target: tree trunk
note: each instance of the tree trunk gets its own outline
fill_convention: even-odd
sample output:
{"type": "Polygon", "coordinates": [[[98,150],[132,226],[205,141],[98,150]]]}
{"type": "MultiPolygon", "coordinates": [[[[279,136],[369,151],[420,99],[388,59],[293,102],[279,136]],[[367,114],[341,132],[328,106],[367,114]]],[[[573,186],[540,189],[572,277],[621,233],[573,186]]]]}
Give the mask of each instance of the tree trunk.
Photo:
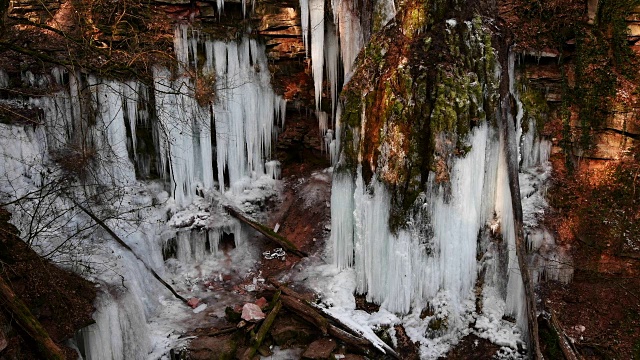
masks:
{"type": "Polygon", "coordinates": [[[122,246],[133,254],[161,284],[162,284],[178,299],[182,301],[186,304],[188,304],[188,300],[180,295],[167,283],[149,266],[134,252],[132,248],[127,245],[122,239],[101,220],[97,216],[74,200],[74,204],[77,206],[90,217],[108,233],[112,236],[112,238],[122,246]]]}
{"type": "Polygon", "coordinates": [[[12,318],[27,334],[30,337],[36,342],[39,351],[45,359],[63,360],[64,356],[61,350],[50,337],[44,328],[40,323],[33,315],[23,302],[19,299],[6,282],[0,276],[0,299],[5,310],[9,312],[12,318]]]}
{"type": "Polygon", "coordinates": [[[276,243],[281,246],[289,252],[294,254],[300,257],[307,257],[308,254],[300,250],[290,241],[274,232],[269,228],[257,222],[247,218],[243,215],[237,210],[229,206],[224,206],[224,209],[232,216],[242,222],[248,225],[259,232],[265,236],[270,240],[276,243]]]}

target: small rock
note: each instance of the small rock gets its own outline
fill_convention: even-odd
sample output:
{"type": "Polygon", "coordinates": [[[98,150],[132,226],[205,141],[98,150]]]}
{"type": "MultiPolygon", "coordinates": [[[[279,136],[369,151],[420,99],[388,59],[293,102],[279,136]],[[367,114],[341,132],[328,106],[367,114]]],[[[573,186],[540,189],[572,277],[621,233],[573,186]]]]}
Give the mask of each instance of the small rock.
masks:
{"type": "Polygon", "coordinates": [[[193,310],[194,313],[199,313],[205,310],[208,304],[202,303],[193,310]]]}
{"type": "Polygon", "coordinates": [[[0,352],[1,352],[8,346],[8,342],[5,336],[3,331],[1,329],[0,331],[0,352]]]}
{"type": "Polygon", "coordinates": [[[311,343],[305,351],[302,356],[304,359],[319,360],[328,359],[337,346],[336,342],[332,339],[328,338],[322,338],[311,343]]]}
{"type": "Polygon", "coordinates": [[[195,309],[199,305],[200,301],[200,299],[193,297],[188,300],[187,305],[191,306],[190,307],[195,309]]]}
{"type": "Polygon", "coordinates": [[[251,303],[248,303],[243,306],[241,318],[244,320],[252,322],[256,322],[264,319],[265,318],[265,314],[264,314],[259,306],[255,304],[251,303]]]}
{"type": "Polygon", "coordinates": [[[264,309],[268,303],[268,301],[263,297],[262,297],[256,301],[255,304],[259,306],[262,309],[264,309]]]}

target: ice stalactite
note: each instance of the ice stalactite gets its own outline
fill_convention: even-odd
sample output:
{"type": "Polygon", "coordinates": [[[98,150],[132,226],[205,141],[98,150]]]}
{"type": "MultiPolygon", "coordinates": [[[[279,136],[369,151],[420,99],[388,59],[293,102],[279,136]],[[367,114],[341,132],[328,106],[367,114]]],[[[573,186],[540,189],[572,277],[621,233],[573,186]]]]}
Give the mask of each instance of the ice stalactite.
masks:
{"type": "Polygon", "coordinates": [[[345,269],[353,266],[354,254],[354,222],[353,212],[355,207],[354,202],[354,175],[347,171],[335,173],[332,181],[331,202],[331,219],[332,217],[330,242],[333,249],[333,262],[337,265],[339,269],[345,269]]]}
{"type": "Polygon", "coordinates": [[[337,24],[340,36],[340,47],[342,60],[344,71],[345,83],[350,79],[352,69],[358,54],[364,45],[364,38],[359,13],[357,7],[357,2],[350,0],[332,0],[332,6],[334,13],[334,20],[337,24]]]}
{"type": "Polygon", "coordinates": [[[273,160],[266,163],[265,162],[266,171],[267,175],[271,178],[277,180],[279,180],[281,175],[281,166],[280,162],[276,160],[273,160]]]}
{"type": "Polygon", "coordinates": [[[217,226],[194,228],[190,228],[178,229],[174,232],[169,232],[170,238],[166,239],[163,244],[163,252],[170,258],[175,258],[180,264],[187,265],[196,265],[201,263],[210,257],[219,258],[223,252],[220,248],[225,236],[229,236],[233,237],[235,247],[241,246],[245,243],[244,238],[245,234],[240,223],[236,221],[231,220],[217,226]]]}
{"type": "Polygon", "coordinates": [[[301,20],[301,28],[303,44],[308,57],[309,49],[309,16],[310,18],[309,0],[300,0],[301,20]]]}
{"type": "Polygon", "coordinates": [[[330,86],[330,92],[332,108],[331,113],[333,119],[336,111],[336,106],[338,98],[338,80],[339,52],[340,50],[339,45],[339,41],[335,26],[329,23],[326,30],[324,52],[327,76],[330,86]]]}
{"type": "MultiPolygon", "coordinates": [[[[509,174],[505,150],[503,145],[499,155],[499,160],[497,184],[496,214],[499,220],[499,225],[500,233],[507,246],[508,254],[507,277],[506,308],[506,313],[515,317],[519,326],[522,331],[526,331],[527,327],[527,315],[524,288],[516,248],[516,232],[511,190],[509,184],[509,174]]],[[[505,144],[502,135],[500,144],[505,144]]]]}
{"type": "Polygon", "coordinates": [[[314,81],[315,98],[316,106],[316,110],[319,111],[320,109],[322,94],[323,73],[324,65],[324,43],[325,37],[324,0],[309,0],[310,21],[311,41],[311,54],[312,70],[314,81]]]}
{"type": "Polygon", "coordinates": [[[201,128],[210,129],[210,114],[200,107],[189,92],[190,84],[188,78],[182,77],[172,81],[172,74],[167,70],[158,68],[154,72],[154,78],[156,97],[156,109],[159,122],[162,127],[156,130],[161,132],[160,137],[160,157],[164,168],[168,167],[171,177],[171,192],[177,204],[181,206],[185,206],[191,203],[195,194],[197,181],[202,181],[202,177],[213,178],[212,167],[203,165],[200,147],[211,148],[210,143],[199,144],[195,143],[195,128],[201,128]],[[199,177],[197,173],[198,169],[205,169],[205,166],[210,172],[199,177]]]}

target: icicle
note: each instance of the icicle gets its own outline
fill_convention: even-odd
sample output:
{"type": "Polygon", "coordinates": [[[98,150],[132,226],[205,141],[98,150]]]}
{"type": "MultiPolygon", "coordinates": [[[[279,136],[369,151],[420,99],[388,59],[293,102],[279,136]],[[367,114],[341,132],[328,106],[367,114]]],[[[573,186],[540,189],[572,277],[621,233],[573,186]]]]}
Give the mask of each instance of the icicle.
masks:
{"type": "Polygon", "coordinates": [[[138,120],[137,112],[138,104],[138,96],[139,92],[138,83],[135,81],[129,81],[124,84],[123,90],[124,102],[126,110],[126,118],[128,122],[130,134],[131,134],[131,145],[133,154],[135,159],[137,159],[137,147],[136,128],[138,120]]]}
{"type": "Polygon", "coordinates": [[[188,28],[186,24],[180,24],[175,28],[174,33],[174,51],[176,55],[176,58],[182,69],[188,68],[189,64],[189,51],[188,28]]]}
{"type": "Polygon", "coordinates": [[[308,38],[309,34],[309,20],[310,16],[309,11],[309,0],[300,0],[301,18],[301,29],[303,42],[307,56],[308,56],[309,52],[309,42],[308,38]]]}
{"type": "Polygon", "coordinates": [[[323,111],[319,111],[315,114],[318,119],[320,134],[322,136],[324,136],[328,128],[328,114],[323,111]]]}
{"type": "Polygon", "coordinates": [[[310,10],[311,42],[311,51],[312,71],[314,79],[316,110],[319,111],[321,106],[323,76],[324,44],[325,35],[324,32],[324,0],[310,0],[309,4],[310,10]]]}
{"type": "Polygon", "coordinates": [[[271,178],[276,180],[280,179],[281,171],[281,166],[280,162],[276,160],[273,160],[266,163],[265,164],[267,175],[271,178]]]}
{"type": "Polygon", "coordinates": [[[485,123],[470,134],[471,151],[463,158],[457,159],[451,171],[451,198],[445,199],[444,193],[434,184],[430,195],[422,197],[422,210],[411,217],[409,229],[400,231],[397,235],[391,234],[388,225],[391,195],[383,185],[374,179],[368,187],[363,182],[360,166],[354,184],[350,174],[343,172],[335,173],[332,191],[332,226],[331,243],[334,248],[334,261],[339,268],[355,266],[357,291],[366,294],[369,301],[383,304],[390,311],[405,313],[410,310],[412,302],[434,298],[444,291],[451,303],[449,307],[451,329],[457,327],[465,307],[464,302],[473,296],[472,291],[477,274],[476,256],[477,236],[483,217],[483,190],[492,188],[484,185],[486,165],[487,141],[490,133],[485,123]],[[430,228],[434,236],[425,238],[424,228],[430,228]]]}
{"type": "Polygon", "coordinates": [[[364,45],[364,40],[356,3],[349,0],[333,0],[334,18],[338,22],[338,26],[340,35],[340,46],[343,65],[344,69],[345,83],[350,79],[352,67],[360,50],[364,45]]]}
{"type": "Polygon", "coordinates": [[[336,32],[335,26],[331,24],[328,24],[325,36],[325,50],[324,52],[327,75],[330,85],[330,89],[332,105],[332,109],[331,114],[333,119],[335,115],[338,92],[338,73],[339,51],[339,41],[336,32]]]}

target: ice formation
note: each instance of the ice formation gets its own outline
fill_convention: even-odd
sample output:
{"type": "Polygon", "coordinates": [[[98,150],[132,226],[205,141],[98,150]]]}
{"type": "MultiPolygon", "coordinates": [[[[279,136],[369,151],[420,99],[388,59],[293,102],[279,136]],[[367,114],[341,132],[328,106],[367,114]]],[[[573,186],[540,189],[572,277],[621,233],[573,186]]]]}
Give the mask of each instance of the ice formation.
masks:
{"type": "Polygon", "coordinates": [[[409,230],[401,231],[396,235],[391,234],[387,225],[390,203],[390,194],[382,184],[374,180],[370,186],[364,186],[361,174],[335,174],[332,199],[338,201],[332,205],[332,239],[336,264],[342,268],[353,265],[357,275],[357,289],[359,293],[366,293],[368,300],[383,304],[386,309],[400,313],[408,313],[412,305],[433,298],[440,292],[447,292],[454,302],[460,303],[469,297],[476,278],[476,238],[482,220],[489,216],[483,213],[483,190],[490,187],[484,184],[486,163],[492,160],[484,157],[489,129],[486,125],[475,130],[471,139],[472,151],[455,165],[452,171],[451,182],[453,198],[446,202],[442,191],[434,184],[432,194],[422,197],[420,215],[416,214],[409,230]],[[426,238],[422,234],[425,227],[432,227],[433,239],[426,238]]]}
{"type": "Polygon", "coordinates": [[[364,38],[362,28],[360,21],[359,11],[357,7],[357,2],[350,0],[332,0],[332,6],[334,17],[340,36],[340,47],[345,79],[349,79],[356,57],[361,49],[364,45],[364,38]]]}
{"type": "MultiPolygon", "coordinates": [[[[528,257],[535,277],[568,281],[571,273],[570,262],[564,250],[556,248],[550,235],[537,227],[537,218],[546,205],[544,198],[544,182],[548,176],[551,143],[537,135],[533,125],[523,135],[522,126],[523,118],[522,103],[517,100],[518,111],[515,118],[500,119],[505,129],[484,124],[475,127],[467,139],[471,149],[466,155],[455,160],[450,171],[450,188],[447,195],[441,186],[430,180],[427,192],[419,196],[407,221],[407,227],[393,234],[387,226],[391,195],[388,189],[374,177],[369,185],[364,183],[359,166],[356,174],[340,167],[334,175],[332,191],[332,223],[330,247],[333,252],[333,264],[344,273],[353,270],[354,282],[353,291],[366,295],[367,300],[380,304],[384,309],[398,314],[410,337],[423,344],[423,356],[432,357],[447,349],[445,342],[469,332],[469,322],[476,318],[475,333],[505,347],[504,352],[517,357],[517,349],[527,337],[527,319],[523,285],[516,250],[516,227],[510,181],[514,181],[509,164],[516,162],[514,169],[519,170],[524,217],[525,232],[533,254],[528,257]],[[473,314],[474,288],[478,274],[482,274],[481,314],[473,314]],[[431,319],[439,319],[446,322],[445,328],[433,333],[426,325],[431,319]],[[434,314],[423,320],[417,316],[424,307],[432,308],[434,314]],[[503,320],[505,314],[516,318],[517,326],[503,320]]],[[[512,56],[509,71],[512,95],[518,100],[512,56]]],[[[340,155],[331,150],[334,165],[340,155]]],[[[361,121],[367,121],[364,113],[361,121]]]]}
{"type": "Polygon", "coordinates": [[[312,70],[314,81],[316,109],[319,112],[322,95],[322,89],[324,62],[324,43],[325,37],[324,0],[309,0],[310,21],[311,41],[311,54],[312,70]]]}
{"type": "MultiPolygon", "coordinates": [[[[41,109],[41,125],[0,124],[0,157],[0,192],[16,198],[39,189],[56,188],[39,199],[25,199],[21,206],[35,211],[19,212],[13,219],[38,252],[82,274],[100,285],[94,324],[82,330],[76,339],[86,359],[133,359],[158,358],[174,345],[171,333],[182,330],[178,324],[187,312],[179,303],[165,299],[169,294],[147,271],[147,265],[166,278],[176,277],[177,291],[192,291],[182,284],[184,274],[197,278],[200,271],[225,268],[218,249],[220,243],[232,241],[234,263],[248,271],[256,260],[245,241],[248,235],[238,223],[223,216],[212,222],[210,212],[221,211],[211,204],[232,201],[221,195],[211,198],[216,185],[242,207],[250,208],[252,199],[262,196],[280,175],[280,163],[269,159],[277,128],[285,123],[286,102],[271,87],[264,47],[253,39],[244,38],[237,43],[208,40],[186,26],[178,26],[175,32],[176,57],[180,62],[179,70],[173,74],[163,68],[154,68],[154,85],[150,88],[136,81],[119,82],[54,68],[49,75],[21,74],[24,85],[41,87],[54,83],[59,91],[47,96],[13,100],[17,106],[41,109]],[[73,203],[78,202],[105,219],[105,223],[135,251],[136,257],[116,243],[73,203]],[[197,87],[212,94],[209,101],[197,101],[197,87]],[[39,216],[42,221],[33,227],[27,213],[39,216]],[[63,171],[74,171],[77,179],[62,176],[63,171]],[[216,83],[206,83],[213,76],[216,83]]],[[[0,77],[3,87],[8,83],[3,72],[0,77]]]]}
{"type": "MultiPolygon", "coordinates": [[[[204,74],[215,72],[215,88],[210,89],[215,95],[216,101],[203,107],[195,100],[193,92],[194,87],[193,80],[185,75],[172,81],[166,69],[156,69],[155,77],[159,119],[163,129],[160,142],[172,174],[174,196],[181,206],[190,203],[197,184],[202,183],[205,188],[213,188],[212,142],[215,141],[215,149],[217,169],[217,180],[221,189],[226,186],[225,180],[228,176],[228,186],[236,193],[243,191],[247,184],[265,174],[265,161],[271,154],[271,144],[275,139],[277,123],[284,124],[286,103],[271,87],[267,61],[263,46],[252,39],[245,38],[239,43],[204,40],[205,56],[204,74]]],[[[186,66],[196,63],[199,38],[196,43],[188,35],[186,25],[176,29],[175,46],[177,57],[186,66]]]]}

